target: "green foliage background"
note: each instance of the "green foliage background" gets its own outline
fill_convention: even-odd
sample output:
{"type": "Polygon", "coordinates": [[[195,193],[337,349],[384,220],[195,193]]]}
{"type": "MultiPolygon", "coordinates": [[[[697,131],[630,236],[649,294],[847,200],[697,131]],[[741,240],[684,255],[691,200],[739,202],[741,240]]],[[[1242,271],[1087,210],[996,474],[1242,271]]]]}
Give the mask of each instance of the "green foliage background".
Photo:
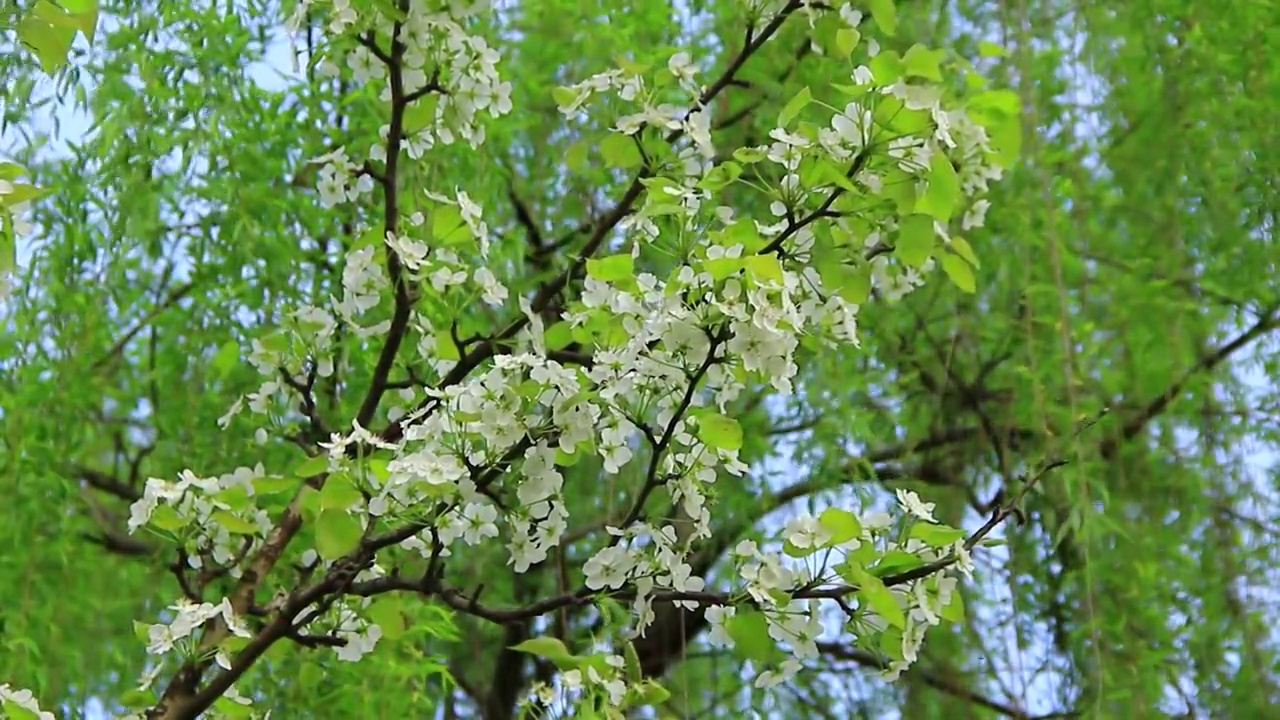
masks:
{"type": "MultiPolygon", "coordinates": [[[[1024,523],[1004,526],[1008,547],[982,552],[964,628],[930,633],[920,665],[895,685],[876,680],[866,653],[834,642],[824,647],[827,669],[802,674],[768,710],[782,717],[982,718],[1076,711],[1089,718],[1268,717],[1280,703],[1276,634],[1279,516],[1276,462],[1280,247],[1275,236],[1280,154],[1275,98],[1280,97],[1280,10],[1274,2],[901,1],[897,9],[901,50],[918,41],[973,59],[995,83],[1016,89],[1025,109],[1022,161],[994,190],[987,225],[967,236],[982,262],[974,295],[936,281],[898,305],[872,304],[861,314],[862,350],[804,356],[799,394],[787,403],[748,399],[739,413],[758,472],[748,484],[719,483],[722,512],[703,564],[789,507],[821,496],[881,503],[893,487],[916,488],[947,522],[974,527],[1004,478],[1024,472],[1084,418],[1110,407],[1106,421],[1070,445],[1069,463],[1026,501],[1024,523]]],[[[179,593],[162,557],[122,535],[128,505],[118,498],[151,476],[297,464],[297,450],[257,443],[244,419],[217,433],[215,423],[236,396],[257,386],[252,368],[215,361],[226,341],[253,337],[287,305],[327,294],[356,217],[320,211],[302,163],[353,137],[372,137],[380,121],[372,93],[303,73],[260,82],[288,9],[255,0],[241,3],[107,2],[93,49],[73,51],[73,72],[51,81],[17,52],[3,53],[4,121],[38,183],[53,190],[37,207],[38,233],[0,337],[0,677],[69,708],[125,697],[146,661],[132,621],[150,621],[179,593]],[[46,144],[52,107],[90,117],[90,131],[57,154],[46,144]]],[[[505,237],[497,257],[515,263],[525,242],[511,195],[527,206],[547,238],[565,235],[621,192],[620,180],[597,168],[592,133],[566,132],[550,90],[612,66],[618,54],[657,64],[681,47],[723,66],[741,41],[741,7],[731,0],[619,3],[578,0],[525,0],[502,11],[502,75],[513,83],[514,113],[492,124],[482,153],[444,148],[423,186],[465,189],[505,237]]],[[[516,694],[540,669],[502,650],[541,628],[494,626],[417,606],[408,631],[357,665],[339,662],[328,652],[281,646],[249,687],[283,717],[408,717],[509,717],[516,694]]],[[[671,716],[747,717],[758,704],[731,657],[704,648],[697,619],[669,613],[638,647],[648,670],[667,673],[671,716]]],[[[717,133],[723,147],[762,142],[788,97],[833,82],[793,25],[749,62],[720,111],[739,120],[717,133]]],[[[502,558],[476,555],[452,579],[498,602],[523,603],[577,582],[549,571],[513,577],[502,558]]],[[[588,463],[573,468],[576,518],[608,518],[625,502],[626,476],[602,482],[588,463]]],[[[567,613],[559,618],[585,643],[596,619],[567,613]]],[[[598,538],[587,537],[569,549],[564,574],[580,564],[598,538]]],[[[353,415],[358,395],[331,398],[333,417],[353,415]]],[[[492,322],[480,309],[441,308],[479,326],[492,322]]],[[[377,346],[351,349],[370,372],[377,346]]]]}

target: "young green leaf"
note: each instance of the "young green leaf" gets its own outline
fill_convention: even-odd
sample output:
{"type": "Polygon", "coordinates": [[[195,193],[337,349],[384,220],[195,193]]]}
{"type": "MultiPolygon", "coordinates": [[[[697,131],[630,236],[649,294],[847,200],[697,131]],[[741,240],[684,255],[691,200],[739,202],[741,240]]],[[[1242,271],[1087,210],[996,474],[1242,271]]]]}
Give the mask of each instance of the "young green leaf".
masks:
{"type": "Polygon", "coordinates": [[[785,105],[778,118],[778,126],[784,128],[788,126],[795,118],[812,100],[812,95],[809,87],[805,86],[785,105]]]}
{"type": "Polygon", "coordinates": [[[783,269],[777,256],[773,254],[755,255],[747,257],[744,262],[744,268],[747,274],[758,282],[783,284],[784,280],[783,269]]]}
{"type": "Polygon", "coordinates": [[[559,639],[552,637],[538,637],[529,639],[511,647],[510,649],[543,658],[558,664],[574,660],[575,656],[570,653],[567,648],[559,639]]]}
{"type": "Polygon", "coordinates": [[[230,340],[220,346],[214,355],[211,362],[212,367],[219,377],[226,377],[240,360],[240,346],[237,340],[230,340]]]}
{"type": "Polygon", "coordinates": [[[615,282],[634,278],[633,258],[627,254],[620,254],[599,258],[592,258],[587,261],[587,272],[589,276],[604,282],[615,282]]]}
{"type": "Polygon", "coordinates": [[[334,560],[355,549],[359,544],[363,533],[359,519],[343,510],[321,510],[315,521],[316,551],[323,559],[334,560]]]}
{"type": "Polygon", "coordinates": [[[697,437],[704,443],[711,448],[731,451],[741,449],[743,442],[743,432],[741,427],[735,419],[715,413],[708,413],[698,417],[697,437]]]}
{"type": "Polygon", "coordinates": [[[905,614],[891,590],[885,586],[881,580],[863,570],[859,569],[857,595],[872,611],[879,615],[890,625],[900,629],[905,628],[905,614]]]}
{"type": "Polygon", "coordinates": [[[294,468],[293,474],[298,477],[303,478],[310,478],[327,472],[329,468],[329,457],[326,453],[313,457],[307,458],[294,468]]]}
{"type": "Polygon", "coordinates": [[[932,216],[945,224],[950,220],[960,198],[961,191],[959,178],[950,160],[941,152],[937,152],[931,157],[927,188],[917,202],[916,211],[932,216]]]}
{"type": "Polygon", "coordinates": [[[941,257],[941,265],[946,275],[957,288],[967,293],[974,293],[976,289],[976,280],[972,269],[968,262],[957,255],[945,252],[941,257]]]}
{"type": "Polygon", "coordinates": [[[832,535],[826,544],[833,547],[862,536],[862,527],[856,515],[850,511],[834,507],[829,507],[820,514],[819,519],[820,525],[832,535]]]}
{"type": "Polygon", "coordinates": [[[957,236],[951,236],[949,246],[951,250],[962,257],[975,268],[980,268],[981,266],[971,246],[964,238],[957,236]]]}
{"type": "Polygon", "coordinates": [[[243,535],[253,535],[257,534],[258,530],[257,526],[250,522],[226,510],[217,510],[209,517],[213,523],[226,529],[229,533],[243,535]]]}
{"type": "Polygon", "coordinates": [[[885,35],[892,36],[896,35],[896,9],[894,0],[868,0],[867,6],[871,13],[874,20],[885,35]]]}
{"type": "Polygon", "coordinates": [[[329,475],[320,492],[319,506],[321,510],[338,510],[345,511],[363,500],[363,497],[350,476],[345,471],[329,475]]]}
{"type": "Polygon", "coordinates": [[[937,548],[951,545],[958,540],[962,539],[967,534],[962,530],[944,525],[925,522],[917,522],[910,530],[910,536],[920,540],[931,547],[937,548]]]}
{"type": "Polygon", "coordinates": [[[840,57],[847,58],[852,52],[860,41],[861,35],[856,29],[850,28],[841,28],[836,32],[835,39],[835,48],[840,57]]]}
{"type": "Polygon", "coordinates": [[[619,133],[611,133],[601,142],[600,149],[602,156],[609,167],[624,169],[629,169],[637,167],[644,161],[633,137],[619,133]]]}
{"type": "Polygon", "coordinates": [[[895,243],[894,256],[910,267],[920,267],[929,259],[935,244],[934,218],[924,214],[913,214],[906,218],[900,223],[898,237],[895,243]]]}
{"type": "Polygon", "coordinates": [[[948,604],[943,607],[939,614],[939,617],[953,623],[960,623],[964,621],[965,615],[965,611],[963,598],[959,588],[954,588],[951,594],[948,604]]]}
{"type": "Polygon", "coordinates": [[[938,82],[943,80],[940,69],[940,64],[944,57],[944,52],[940,50],[931,50],[921,44],[914,44],[903,57],[904,70],[906,77],[917,77],[938,82]]]}
{"type": "Polygon", "coordinates": [[[769,635],[767,622],[763,614],[755,610],[740,609],[724,623],[726,632],[734,642],[734,649],[747,659],[759,663],[767,663],[777,652],[776,644],[769,635]]]}

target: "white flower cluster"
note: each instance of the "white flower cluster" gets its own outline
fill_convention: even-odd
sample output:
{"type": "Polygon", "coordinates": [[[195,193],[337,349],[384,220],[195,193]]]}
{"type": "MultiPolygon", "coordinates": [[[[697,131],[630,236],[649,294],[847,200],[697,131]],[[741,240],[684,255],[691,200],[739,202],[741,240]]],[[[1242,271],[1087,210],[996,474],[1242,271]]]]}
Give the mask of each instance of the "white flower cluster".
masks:
{"type": "MultiPolygon", "coordinates": [[[[147,652],[158,656],[167,653],[176,647],[188,654],[195,650],[193,635],[210,620],[220,616],[232,635],[245,638],[253,636],[242,620],[235,615],[229,599],[224,598],[219,604],[197,603],[182,599],[168,608],[174,613],[171,622],[150,625],[147,630],[148,636],[147,652]]],[[[216,663],[225,668],[230,668],[230,659],[222,649],[216,653],[216,663]]]]}
{"type": "MultiPolygon", "coordinates": [[[[496,69],[501,56],[482,37],[469,33],[467,28],[488,8],[489,2],[453,2],[446,0],[412,0],[393,40],[404,47],[398,63],[403,99],[433,93],[430,115],[413,124],[420,127],[404,127],[404,149],[410,158],[418,159],[438,142],[446,145],[460,141],[476,147],[485,141],[485,128],[479,121],[482,111],[495,118],[511,112],[511,83],[501,80],[496,69]]],[[[334,2],[336,16],[344,18],[343,28],[334,33],[363,38],[362,44],[335,45],[317,68],[323,76],[340,76],[343,64],[359,86],[381,82],[380,100],[392,102],[392,86],[384,57],[391,56],[391,43],[397,24],[392,17],[377,11],[362,19],[342,0],[334,2]],[[368,46],[377,42],[377,49],[368,46]]],[[[386,162],[386,142],[391,131],[390,123],[380,129],[381,142],[373,144],[369,159],[386,162]]]]}
{"type": "Polygon", "coordinates": [[[0,712],[16,708],[28,713],[37,720],[57,720],[52,712],[42,710],[30,690],[13,688],[7,683],[0,683],[0,712]]]}
{"type": "MultiPolygon", "coordinates": [[[[128,527],[131,533],[144,526],[174,534],[188,546],[188,564],[194,568],[202,567],[206,553],[218,565],[232,565],[231,561],[242,552],[245,538],[261,537],[273,526],[269,512],[253,505],[252,499],[255,493],[255,480],[266,477],[264,468],[260,464],[255,468],[242,467],[222,476],[201,478],[189,470],[181,471],[177,483],[151,477],[145,485],[143,496],[131,506],[128,527]]],[[[233,566],[228,569],[234,578],[239,576],[239,568],[233,566]]]]}
{"type": "MultiPolygon", "coordinates": [[[[968,575],[973,563],[962,541],[949,542],[940,548],[913,537],[898,543],[892,516],[882,511],[864,514],[853,526],[862,530],[836,539],[838,524],[804,513],[788,520],[783,531],[786,553],[764,551],[755,541],[743,540],[730,553],[745,588],[764,620],[771,638],[790,647],[792,655],[775,668],[762,668],[756,679],[756,687],[768,687],[791,679],[802,667],[803,661],[817,657],[816,641],[822,633],[819,602],[790,600],[790,593],[797,587],[819,587],[832,582],[833,573],[839,574],[844,563],[858,563],[900,552],[918,558],[922,564],[953,557],[956,569],[968,575]]],[[[894,678],[915,660],[927,628],[940,623],[940,616],[951,603],[956,581],[944,568],[931,576],[887,588],[889,600],[903,612],[901,657],[893,657],[884,676],[894,678]]],[[[711,628],[708,643],[723,648],[734,644],[728,628],[738,613],[734,606],[709,605],[704,614],[711,628]]],[[[853,627],[855,635],[880,634],[892,629],[890,620],[869,602],[853,627]]],[[[899,508],[914,522],[934,523],[931,503],[923,503],[913,492],[898,489],[899,508]]]]}
{"type": "Polygon", "coordinates": [[[526,712],[534,711],[533,703],[537,702],[544,708],[550,708],[553,715],[564,716],[555,709],[566,709],[599,701],[609,709],[608,717],[620,717],[627,709],[660,702],[670,695],[651,680],[638,680],[638,667],[628,667],[628,659],[607,651],[588,656],[571,658],[576,666],[564,671],[554,684],[541,681],[535,683],[522,706],[526,712]]]}

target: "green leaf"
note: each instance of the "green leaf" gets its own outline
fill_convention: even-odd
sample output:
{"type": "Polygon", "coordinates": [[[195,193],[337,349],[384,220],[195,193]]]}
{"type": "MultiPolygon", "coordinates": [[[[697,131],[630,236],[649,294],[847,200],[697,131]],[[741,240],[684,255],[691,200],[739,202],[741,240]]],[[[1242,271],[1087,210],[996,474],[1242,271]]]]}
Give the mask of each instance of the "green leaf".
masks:
{"type": "Polygon", "coordinates": [[[577,659],[559,639],[551,637],[539,637],[529,639],[510,647],[510,649],[550,660],[558,665],[565,663],[571,663],[577,659]]]}
{"type": "Polygon", "coordinates": [[[363,497],[353,480],[347,473],[336,473],[329,476],[320,491],[319,508],[323,510],[334,510],[345,511],[363,501],[363,497]]]}
{"type": "Polygon", "coordinates": [[[940,70],[940,64],[944,56],[944,52],[940,50],[931,50],[921,44],[914,44],[903,57],[904,72],[907,77],[917,77],[941,83],[943,79],[940,70]]]}
{"type": "Polygon", "coordinates": [[[971,246],[964,238],[957,236],[951,236],[949,246],[951,250],[962,257],[975,268],[980,268],[981,266],[971,246]]]}
{"type": "Polygon", "coordinates": [[[366,459],[364,468],[367,474],[377,479],[377,481],[385,483],[390,478],[389,459],[385,457],[371,457],[366,459]]]}
{"type": "Polygon", "coordinates": [[[391,0],[371,0],[371,3],[379,14],[391,22],[404,22],[407,18],[407,14],[402,10],[391,0]]]}
{"type": "Polygon", "coordinates": [[[784,276],[782,266],[776,255],[771,253],[764,255],[755,255],[745,258],[744,267],[748,275],[758,282],[768,282],[780,284],[784,283],[784,276]]]}
{"type": "Polygon", "coordinates": [[[431,213],[431,230],[432,238],[441,244],[450,245],[458,243],[470,238],[470,230],[466,225],[459,207],[448,204],[442,204],[431,213]]]}
{"type": "Polygon", "coordinates": [[[44,194],[44,190],[33,185],[25,183],[11,183],[11,190],[8,194],[0,195],[0,205],[7,207],[11,207],[21,203],[31,201],[39,197],[44,194]]]}
{"type": "Polygon", "coordinates": [[[570,106],[575,102],[579,95],[578,91],[568,87],[557,87],[552,90],[552,97],[556,102],[558,107],[566,107],[570,106]]]}
{"type": "Polygon", "coordinates": [[[634,138],[631,136],[618,133],[612,133],[601,142],[600,148],[601,154],[609,167],[624,169],[629,169],[637,167],[643,162],[643,158],[634,138]]]}
{"type": "Polygon", "coordinates": [[[148,524],[158,529],[173,532],[185,527],[189,524],[189,520],[185,517],[179,515],[175,509],[169,505],[163,504],[157,506],[151,514],[148,524]]]}
{"type": "Polygon", "coordinates": [[[878,646],[882,654],[891,661],[903,659],[903,638],[902,631],[896,628],[891,627],[882,632],[878,640],[878,646]]]}
{"type": "Polygon", "coordinates": [[[396,596],[387,594],[379,597],[364,611],[367,617],[380,627],[384,636],[390,639],[394,639],[402,635],[409,627],[409,623],[404,611],[404,602],[396,596]]]}
{"type": "Polygon", "coordinates": [[[581,139],[572,143],[566,151],[565,158],[566,165],[571,172],[575,174],[583,174],[589,167],[589,146],[585,139],[581,139]]]}
{"type": "Polygon", "coordinates": [[[941,266],[947,276],[957,288],[967,293],[974,293],[976,289],[976,282],[973,270],[968,262],[957,255],[945,252],[941,257],[941,266]]]}
{"type": "Polygon", "coordinates": [[[819,524],[832,535],[826,544],[828,546],[836,546],[857,538],[861,537],[863,530],[859,520],[854,513],[840,508],[830,507],[823,511],[819,517],[819,524]]]}
{"type": "Polygon", "coordinates": [[[836,32],[835,41],[835,48],[840,57],[847,58],[856,47],[860,40],[861,35],[856,29],[850,28],[841,28],[836,32]]]}
{"type": "Polygon", "coordinates": [[[226,377],[241,359],[239,342],[235,340],[229,340],[221,346],[215,353],[211,362],[212,367],[219,377],[226,377]]]}
{"type": "Polygon", "coordinates": [[[665,702],[671,697],[671,693],[653,680],[647,680],[639,686],[639,695],[637,699],[638,703],[643,706],[655,706],[665,702]]]}
{"type": "Polygon", "coordinates": [[[928,186],[917,202],[916,211],[933,216],[943,223],[948,223],[959,202],[961,189],[958,176],[950,160],[941,152],[935,152],[931,158],[928,179],[928,186]]]}
{"type": "Polygon", "coordinates": [[[615,283],[622,280],[634,278],[633,258],[628,254],[619,254],[597,259],[593,258],[587,261],[587,271],[588,275],[600,281],[615,283]]]}
{"type": "Polygon", "coordinates": [[[971,97],[967,104],[967,109],[971,112],[975,112],[987,114],[994,113],[1009,117],[1014,117],[1018,115],[1021,107],[1021,100],[1015,91],[1004,89],[997,89],[979,93],[971,97]]]}
{"type": "Polygon", "coordinates": [[[274,330],[264,335],[260,340],[263,348],[269,352],[279,354],[285,354],[289,352],[291,348],[291,340],[289,335],[282,330],[274,330]]]}
{"type": "Polygon", "coordinates": [[[320,475],[328,472],[330,460],[328,454],[322,454],[314,457],[310,457],[301,462],[293,471],[294,475],[301,478],[308,478],[320,475]]]}
{"type": "Polygon", "coordinates": [[[809,87],[805,86],[785,105],[780,114],[778,120],[778,127],[783,128],[787,127],[790,123],[812,100],[812,95],[809,87]]]}
{"type": "Polygon", "coordinates": [[[10,162],[0,162],[0,179],[12,182],[27,172],[25,167],[16,163],[10,162]]]}
{"type": "MultiPolygon", "coordinates": [[[[878,54],[869,61],[868,66],[872,73],[876,84],[880,86],[889,86],[902,77],[905,72],[905,65],[896,51],[886,50],[878,54]]],[[[892,98],[892,96],[881,96],[880,105],[892,98]]]]}
{"type": "Polygon", "coordinates": [[[51,21],[65,17],[65,13],[59,8],[46,0],[40,0],[19,22],[16,28],[19,41],[33,53],[46,73],[52,74],[65,62],[76,33],[75,26],[51,21]]]}
{"type": "Polygon", "coordinates": [[[268,476],[264,476],[252,479],[252,482],[256,494],[263,495],[270,495],[295,491],[299,485],[298,479],[290,477],[268,476]]]}
{"type": "Polygon", "coordinates": [[[569,322],[561,320],[553,324],[544,331],[544,341],[548,350],[559,350],[569,345],[572,341],[572,327],[569,322]]]}
{"type": "Polygon", "coordinates": [[[7,720],[38,720],[39,716],[34,712],[28,709],[8,700],[0,700],[0,709],[4,710],[7,720]]]}
{"type": "Polygon", "coordinates": [[[1019,156],[1022,143],[1022,135],[1021,124],[1016,117],[1006,117],[984,124],[990,137],[990,145],[1000,166],[1006,168],[1011,167],[1019,156]]]}
{"type": "Polygon", "coordinates": [[[740,244],[744,247],[744,254],[754,254],[766,245],[766,241],[760,234],[755,222],[750,220],[741,220],[725,228],[721,233],[719,242],[727,247],[740,244]]]}
{"type": "Polygon", "coordinates": [[[813,167],[814,178],[818,184],[833,184],[850,193],[857,193],[858,189],[848,176],[846,170],[827,158],[821,158],[816,161],[813,167]]]}
{"type": "Polygon", "coordinates": [[[255,712],[252,707],[237,702],[230,698],[224,696],[218,698],[213,705],[217,717],[232,720],[237,720],[251,718],[255,712]]]}
{"type": "Polygon", "coordinates": [[[16,265],[16,242],[7,213],[0,212],[0,277],[12,271],[16,265]]]}
{"type": "Polygon", "coordinates": [[[405,135],[412,136],[436,123],[436,117],[440,96],[435,93],[428,93],[407,106],[403,114],[402,130],[405,135]]]}
{"type": "Polygon", "coordinates": [[[783,552],[790,557],[797,558],[801,558],[808,557],[822,548],[814,547],[801,548],[788,540],[784,540],[783,545],[783,552]]]}
{"type": "Polygon", "coordinates": [[[868,0],[867,5],[875,22],[885,35],[892,36],[896,35],[896,9],[894,0],[868,0]]]}
{"type": "Polygon", "coordinates": [[[847,302],[859,305],[865,304],[870,295],[872,285],[870,267],[865,265],[861,266],[854,266],[832,259],[819,263],[817,270],[825,288],[835,291],[847,302]]]}
{"type": "Polygon", "coordinates": [[[1003,47],[995,43],[988,41],[980,41],[978,44],[979,55],[983,57],[1003,57],[1007,55],[1007,50],[1003,47]]]}
{"type": "Polygon", "coordinates": [[[915,569],[924,565],[924,560],[917,555],[899,550],[892,550],[883,555],[870,572],[877,577],[881,578],[915,569]]]}
{"type": "Polygon", "coordinates": [[[945,525],[925,522],[919,522],[911,527],[910,537],[918,539],[931,547],[938,548],[948,546],[965,537],[966,533],[962,530],[945,525]]]}
{"type": "Polygon", "coordinates": [[[642,678],[642,669],[641,660],[635,648],[634,643],[629,641],[624,643],[624,650],[625,668],[629,685],[641,682],[642,678]]]}
{"type": "Polygon", "coordinates": [[[706,260],[703,264],[705,271],[716,281],[722,280],[731,276],[743,269],[745,263],[745,259],[741,257],[732,258],[726,257],[722,257],[706,260]]]}
{"type": "Polygon", "coordinates": [[[894,255],[905,264],[912,267],[919,268],[930,258],[935,242],[934,219],[928,215],[920,214],[911,214],[900,223],[898,237],[895,243],[894,255]]]}
{"type": "Polygon", "coordinates": [[[733,183],[742,175],[742,165],[732,161],[727,161],[711,169],[698,184],[699,188],[711,191],[719,190],[733,183]]]}
{"type": "Polygon", "coordinates": [[[581,459],[581,454],[577,452],[571,453],[567,453],[562,449],[557,447],[555,451],[555,465],[562,467],[571,467],[577,464],[581,459]]]}
{"type": "Polygon", "coordinates": [[[743,430],[736,420],[717,413],[708,413],[698,416],[697,436],[703,443],[712,448],[731,451],[741,449],[743,442],[743,430]]]}
{"type": "Polygon", "coordinates": [[[61,0],[61,4],[73,21],[76,27],[84,36],[87,42],[92,43],[95,35],[99,9],[97,0],[61,0]]]}
{"type": "Polygon", "coordinates": [[[939,617],[953,623],[960,623],[964,621],[965,615],[964,601],[961,593],[958,587],[953,590],[948,604],[944,606],[939,613],[939,617]]]}
{"type": "Polygon", "coordinates": [[[139,709],[147,707],[155,703],[156,697],[152,691],[133,688],[120,695],[118,699],[121,705],[126,708],[135,709],[139,709]]]}
{"type": "Polygon", "coordinates": [[[227,510],[220,510],[213,512],[210,518],[212,522],[226,529],[229,533],[243,535],[255,535],[259,532],[256,525],[227,510]]]}
{"type": "Polygon", "coordinates": [[[448,330],[442,329],[434,332],[435,344],[435,351],[437,359],[448,361],[456,361],[461,359],[460,352],[451,334],[448,330]]]}
{"type": "Polygon", "coordinates": [[[776,642],[769,636],[767,622],[764,615],[759,611],[739,608],[736,613],[725,622],[725,630],[733,641],[735,651],[755,663],[768,663],[777,653],[776,642]]]}
{"type": "Polygon", "coordinates": [[[859,568],[855,572],[858,578],[858,586],[857,595],[870,609],[880,616],[890,625],[900,629],[905,628],[905,614],[890,589],[886,587],[880,579],[859,568]]]}
{"type": "Polygon", "coordinates": [[[353,550],[359,545],[363,532],[358,518],[342,510],[322,510],[318,515],[315,522],[316,544],[317,553],[326,560],[333,560],[341,557],[353,550]]]}

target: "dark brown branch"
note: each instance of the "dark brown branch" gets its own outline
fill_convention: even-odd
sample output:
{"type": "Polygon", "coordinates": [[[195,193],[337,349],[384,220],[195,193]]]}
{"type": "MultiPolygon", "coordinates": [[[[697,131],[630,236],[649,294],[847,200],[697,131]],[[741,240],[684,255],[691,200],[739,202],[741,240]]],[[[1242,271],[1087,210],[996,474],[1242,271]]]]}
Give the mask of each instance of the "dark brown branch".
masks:
{"type": "Polygon", "coordinates": [[[1152,421],[1166,410],[1171,403],[1181,395],[1189,383],[1198,375],[1212,371],[1235,353],[1261,337],[1280,327],[1280,316],[1273,310],[1261,317],[1242,333],[1220,347],[1200,358],[1198,362],[1162,393],[1147,404],[1138,414],[1126,421],[1118,433],[1108,438],[1101,444],[1100,453],[1105,460],[1113,458],[1120,444],[1134,438],[1152,421]]]}
{"type": "Polygon", "coordinates": [[[142,493],[139,489],[123,482],[115,477],[94,469],[83,466],[77,466],[74,472],[85,484],[93,488],[107,493],[131,503],[141,499],[142,493]]]}

